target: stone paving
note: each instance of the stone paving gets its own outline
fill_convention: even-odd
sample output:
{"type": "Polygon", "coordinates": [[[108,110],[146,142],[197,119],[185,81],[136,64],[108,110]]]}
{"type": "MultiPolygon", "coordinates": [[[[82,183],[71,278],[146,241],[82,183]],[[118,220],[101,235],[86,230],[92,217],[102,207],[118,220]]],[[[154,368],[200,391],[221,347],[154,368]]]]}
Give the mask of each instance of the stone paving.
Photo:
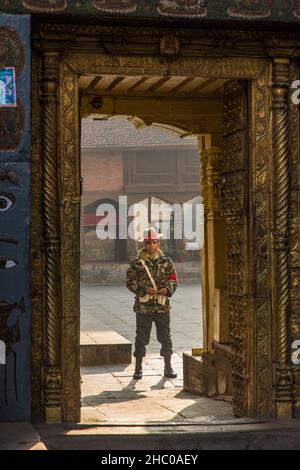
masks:
{"type": "MultiPolygon", "coordinates": [[[[143,369],[143,380],[133,381],[134,361],[128,365],[116,364],[97,367],[85,367],[81,369],[82,379],[82,423],[128,424],[181,423],[225,421],[234,419],[230,402],[211,400],[183,391],[182,353],[186,351],[190,352],[192,347],[202,347],[201,289],[199,284],[193,285],[181,285],[172,298],[171,324],[174,353],[171,362],[178,375],[176,379],[164,379],[163,374],[163,360],[159,354],[160,346],[156,339],[155,324],[152,330],[143,369]]],[[[98,286],[81,284],[81,328],[83,337],[99,337],[102,328],[107,336],[117,333],[123,336],[134,344],[135,332],[135,315],[132,309],[134,297],[124,286],[98,286]]]]}
{"type": "MultiPolygon", "coordinates": [[[[85,334],[94,335],[97,331],[101,331],[102,324],[123,336],[134,344],[135,334],[135,314],[133,310],[134,295],[127,290],[124,286],[102,286],[81,284],[81,331],[85,334]]],[[[201,288],[199,284],[189,284],[180,286],[172,298],[171,321],[172,336],[174,351],[179,354],[185,351],[190,351],[192,347],[198,347],[202,345],[203,338],[202,325],[202,311],[201,288]]],[[[154,353],[159,357],[160,346],[156,339],[155,332],[155,327],[154,325],[151,334],[151,340],[147,348],[147,353],[154,353]]]]}

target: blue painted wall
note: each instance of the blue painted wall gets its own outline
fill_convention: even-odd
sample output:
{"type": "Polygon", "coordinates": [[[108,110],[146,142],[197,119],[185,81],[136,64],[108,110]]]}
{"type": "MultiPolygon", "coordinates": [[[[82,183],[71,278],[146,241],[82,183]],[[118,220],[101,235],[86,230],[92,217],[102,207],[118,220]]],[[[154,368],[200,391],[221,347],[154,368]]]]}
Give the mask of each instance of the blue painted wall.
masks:
{"type": "Polygon", "coordinates": [[[30,419],[30,367],[31,361],[30,304],[29,247],[30,201],[30,17],[26,15],[22,17],[0,14],[0,67],[17,67],[16,88],[18,101],[16,109],[0,108],[0,339],[6,343],[6,365],[0,364],[0,420],[25,421],[30,419]]]}

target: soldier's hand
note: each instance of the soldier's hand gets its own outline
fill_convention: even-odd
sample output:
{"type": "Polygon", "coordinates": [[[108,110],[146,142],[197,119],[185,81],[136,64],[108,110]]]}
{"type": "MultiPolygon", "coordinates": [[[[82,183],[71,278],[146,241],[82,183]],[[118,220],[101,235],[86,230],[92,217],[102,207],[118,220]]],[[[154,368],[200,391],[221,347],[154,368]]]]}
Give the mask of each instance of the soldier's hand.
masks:
{"type": "Polygon", "coordinates": [[[156,295],[157,292],[156,291],[154,288],[148,288],[146,291],[147,294],[152,295],[156,295]]]}
{"type": "Polygon", "coordinates": [[[166,296],[167,294],[167,290],[166,288],[162,288],[158,290],[157,293],[157,294],[166,296]]]}

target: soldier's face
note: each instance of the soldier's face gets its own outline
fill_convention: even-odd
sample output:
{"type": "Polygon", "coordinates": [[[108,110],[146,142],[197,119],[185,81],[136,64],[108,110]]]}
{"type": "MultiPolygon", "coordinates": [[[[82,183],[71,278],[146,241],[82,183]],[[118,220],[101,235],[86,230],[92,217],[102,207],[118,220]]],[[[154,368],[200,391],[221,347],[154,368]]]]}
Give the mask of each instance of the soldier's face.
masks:
{"type": "Polygon", "coordinates": [[[154,257],[159,247],[159,242],[156,240],[148,240],[144,242],[144,245],[146,253],[151,257],[154,257]]]}

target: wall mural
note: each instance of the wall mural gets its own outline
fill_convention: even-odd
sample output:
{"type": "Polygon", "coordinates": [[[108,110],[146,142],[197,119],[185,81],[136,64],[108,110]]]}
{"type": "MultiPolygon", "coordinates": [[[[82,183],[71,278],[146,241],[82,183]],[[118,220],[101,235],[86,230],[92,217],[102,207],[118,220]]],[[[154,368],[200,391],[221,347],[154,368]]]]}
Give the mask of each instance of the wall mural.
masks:
{"type": "Polygon", "coordinates": [[[94,0],[93,3],[95,7],[96,8],[104,12],[114,13],[118,12],[119,13],[124,13],[135,12],[137,8],[137,0],[94,0]]]}
{"type": "Polygon", "coordinates": [[[249,18],[250,17],[255,18],[265,18],[269,16],[271,12],[270,7],[274,1],[270,0],[261,1],[259,0],[234,0],[229,2],[231,5],[228,9],[229,16],[249,18]]]}
{"type": "Polygon", "coordinates": [[[181,0],[61,0],[6,0],[1,2],[0,11],[17,14],[22,13],[46,13],[76,15],[88,15],[93,16],[97,15],[108,16],[121,15],[148,18],[166,18],[170,19],[179,17],[191,20],[193,19],[201,21],[209,20],[257,20],[284,22],[297,22],[300,18],[300,0],[181,0]]]}
{"type": "Polygon", "coordinates": [[[57,11],[63,11],[67,6],[67,0],[22,0],[22,3],[25,8],[29,10],[36,11],[52,12],[57,11]]]}
{"type": "Polygon", "coordinates": [[[4,351],[0,361],[0,418],[7,417],[11,413],[12,407],[16,410],[24,405],[24,396],[28,402],[29,384],[30,337],[28,300],[24,298],[26,286],[24,284],[24,264],[28,263],[24,255],[24,248],[28,243],[27,233],[22,232],[22,225],[28,226],[28,214],[26,218],[28,199],[28,187],[29,183],[28,164],[22,164],[22,170],[19,163],[12,164],[0,164],[0,224],[1,228],[0,235],[0,341],[4,351]],[[26,383],[26,390],[23,389],[26,383]],[[17,225],[14,220],[18,220],[17,225]]]}
{"type": "Polygon", "coordinates": [[[31,350],[29,291],[29,221],[30,201],[29,197],[30,181],[30,21],[29,15],[21,17],[0,14],[0,420],[26,421],[30,420],[30,388],[31,350]]]}
{"type": "Polygon", "coordinates": [[[293,2],[294,12],[295,18],[296,16],[299,20],[300,18],[300,0],[295,0],[293,2]]]}
{"type": "Polygon", "coordinates": [[[175,16],[182,17],[196,17],[207,16],[206,2],[202,0],[160,0],[158,8],[158,12],[163,15],[177,17],[175,16]]]}
{"type": "Polygon", "coordinates": [[[5,67],[0,70],[0,107],[16,107],[17,103],[16,102],[16,95],[15,72],[15,67],[5,67]]]}

